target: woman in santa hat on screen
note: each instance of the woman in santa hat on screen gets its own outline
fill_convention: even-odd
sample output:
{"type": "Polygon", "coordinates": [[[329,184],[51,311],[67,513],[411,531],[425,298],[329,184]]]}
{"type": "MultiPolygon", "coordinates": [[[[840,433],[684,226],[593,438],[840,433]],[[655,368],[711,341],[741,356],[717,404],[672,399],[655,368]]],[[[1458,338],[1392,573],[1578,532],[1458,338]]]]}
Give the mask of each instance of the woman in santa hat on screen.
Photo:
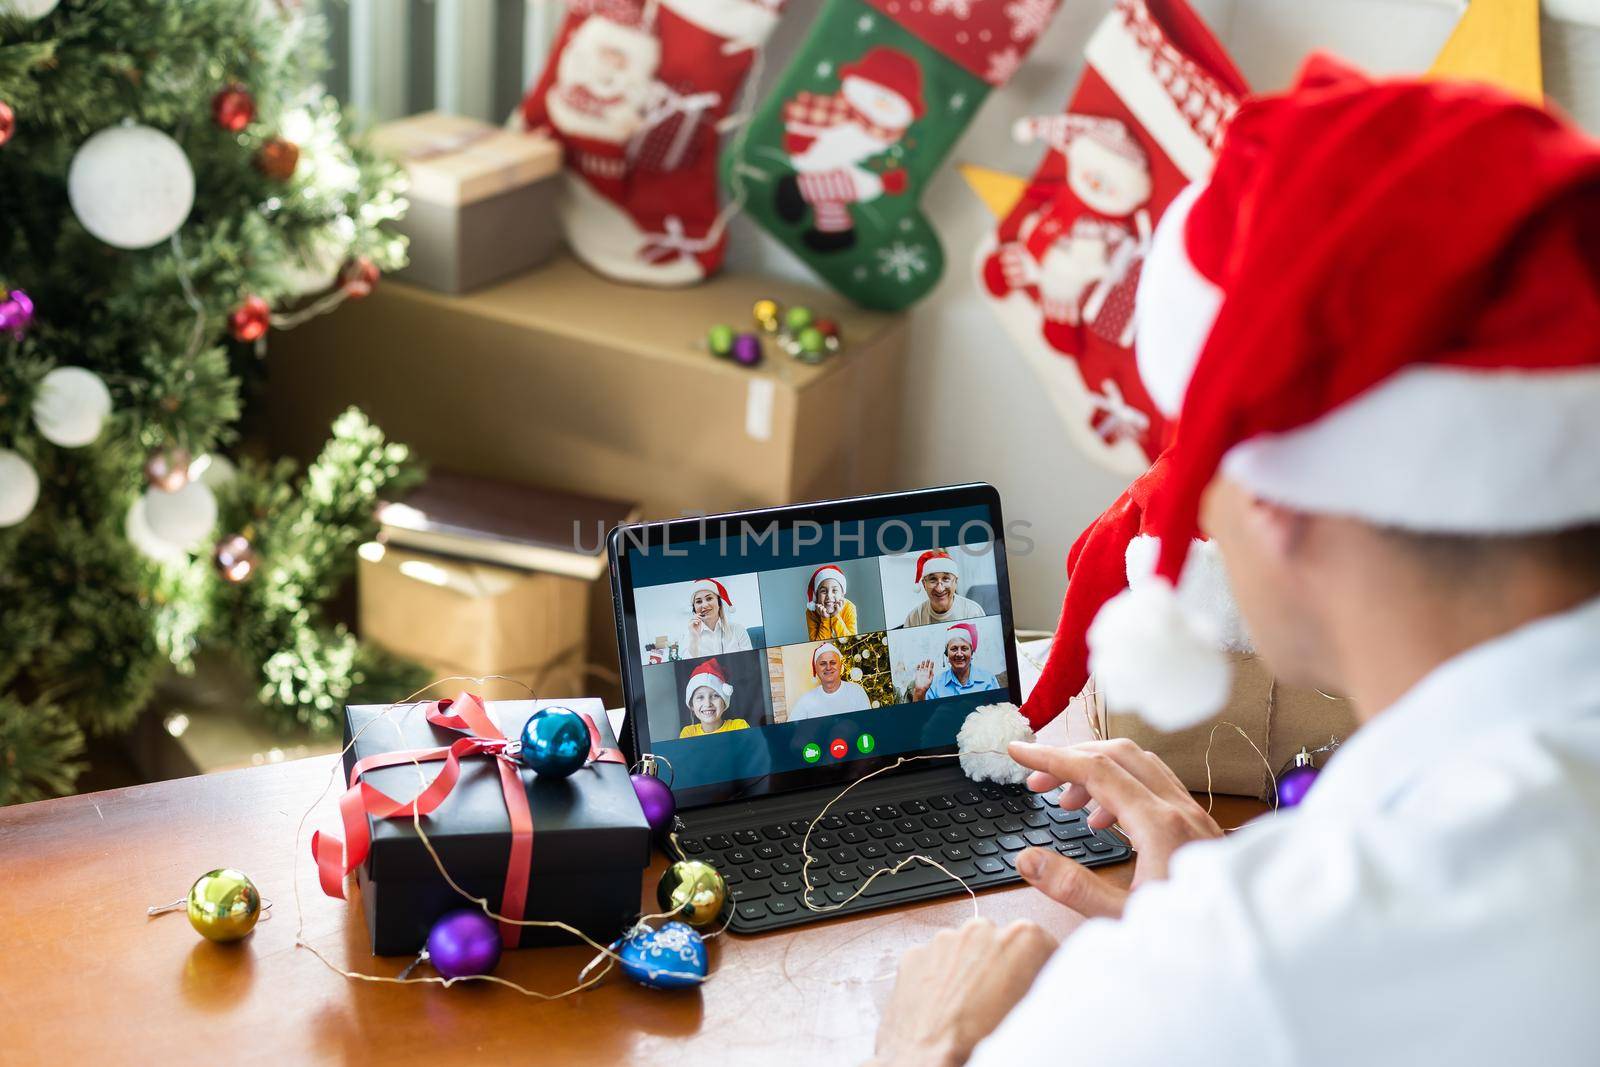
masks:
{"type": "Polygon", "coordinates": [[[969,751],[1009,751],[1039,792],[1066,782],[1061,808],[1095,804],[1090,826],[1119,826],[1138,851],[1129,891],[1045,846],[1003,857],[1047,896],[1088,918],[1062,944],[1031,923],[1002,931],[978,921],[907,954],[878,1038],[880,1064],[1171,1064],[1590,1065],[1600,1047],[1600,356],[1600,144],[1558,115],[1483,85],[1408,78],[1376,82],[1318,55],[1287,93],[1245,102],[1223,135],[1211,178],[1180,195],[1159,222],[1138,294],[1137,366],[1152,399],[1176,424],[1162,464],[1103,516],[1073,549],[1066,607],[1045,674],[1024,708],[982,709],[963,727],[1042,724],[1060,712],[1091,670],[1104,701],[1170,729],[1203,722],[1229,699],[1225,627],[1201,532],[1224,564],[1247,639],[1282,680],[1348,696],[1360,721],[1297,806],[1261,817],[1227,837],[1158,757],[1123,739],[1057,748],[984,736],[969,751]]]}
{"type": "Polygon", "coordinates": [[[712,658],[696,666],[685,687],[685,702],[692,722],[680,729],[680,738],[691,738],[746,729],[750,727],[746,719],[728,716],[734,690],[718,661],[712,658]]]}
{"type": "Polygon", "coordinates": [[[952,622],[981,617],[985,614],[981,605],[959,594],[960,575],[956,562],[947,551],[935,549],[923,552],[917,560],[914,580],[922,589],[925,599],[909,612],[903,625],[909,627],[952,622]]]}
{"type": "Polygon", "coordinates": [[[858,633],[856,606],[846,598],[847,580],[843,570],[836,564],[827,564],[816,569],[808,580],[806,617],[809,640],[826,640],[843,636],[853,636],[858,633]]]}
{"type": "Polygon", "coordinates": [[[724,585],[716,579],[700,578],[691,585],[690,617],[685,636],[681,644],[681,658],[696,658],[724,653],[750,650],[752,646],[748,631],[729,620],[734,606],[724,585]]]}

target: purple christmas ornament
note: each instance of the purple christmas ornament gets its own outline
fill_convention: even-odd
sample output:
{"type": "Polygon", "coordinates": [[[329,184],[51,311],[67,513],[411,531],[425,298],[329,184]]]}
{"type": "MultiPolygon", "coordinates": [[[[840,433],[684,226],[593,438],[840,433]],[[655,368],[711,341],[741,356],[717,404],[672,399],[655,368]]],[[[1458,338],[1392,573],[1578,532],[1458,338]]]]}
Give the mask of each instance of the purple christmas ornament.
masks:
{"type": "Polygon", "coordinates": [[[1281,809],[1294,807],[1301,803],[1311,788],[1320,771],[1313,763],[1311,754],[1303,747],[1289,764],[1280,772],[1276,779],[1277,808],[1281,809]]]}
{"type": "Polygon", "coordinates": [[[446,978],[457,978],[489,974],[499,962],[502,945],[495,923],[480,911],[472,909],[459,909],[446,914],[435,923],[427,939],[426,947],[429,959],[437,971],[446,978]]]}
{"type": "Polygon", "coordinates": [[[660,833],[670,825],[676,811],[675,798],[670,788],[658,777],[652,774],[636,773],[631,776],[631,781],[652,832],[660,833]]]}
{"type": "Polygon", "coordinates": [[[763,351],[760,337],[754,333],[746,332],[740,332],[733,340],[732,354],[735,361],[745,366],[754,366],[760,363],[763,357],[763,351]]]}
{"type": "Polygon", "coordinates": [[[4,300],[0,300],[0,333],[9,333],[15,342],[22,340],[33,320],[34,314],[34,305],[27,293],[19,289],[11,291],[4,300]]]}

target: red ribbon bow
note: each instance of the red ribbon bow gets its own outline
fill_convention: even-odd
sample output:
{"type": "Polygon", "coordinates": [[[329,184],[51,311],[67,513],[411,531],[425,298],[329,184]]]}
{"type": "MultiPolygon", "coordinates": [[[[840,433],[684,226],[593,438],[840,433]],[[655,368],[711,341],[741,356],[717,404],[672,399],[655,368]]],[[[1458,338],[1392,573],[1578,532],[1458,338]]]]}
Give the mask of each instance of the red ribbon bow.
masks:
{"type": "MultiPolygon", "coordinates": [[[[346,840],[314,832],[311,843],[322,889],[329,896],[345,900],[344,879],[367,859],[371,846],[369,820],[431,815],[451,793],[460,777],[461,758],[484,754],[496,759],[511,825],[512,841],[500,913],[512,919],[523,918],[531,869],[533,830],[532,814],[520,774],[520,763],[506,750],[512,743],[489,717],[482,700],[465,691],[455,698],[433,702],[426,713],[428,723],[463,734],[448,747],[387,752],[360,759],[351,769],[348,788],[338,802],[346,840]],[[364,773],[384,766],[444,760],[440,774],[414,799],[404,802],[395,800],[363,779],[364,773]]],[[[624,763],[617,749],[604,747],[596,724],[587,714],[580,712],[590,734],[589,762],[624,763]]],[[[502,939],[506,947],[518,947],[522,926],[501,922],[502,939]]]]}

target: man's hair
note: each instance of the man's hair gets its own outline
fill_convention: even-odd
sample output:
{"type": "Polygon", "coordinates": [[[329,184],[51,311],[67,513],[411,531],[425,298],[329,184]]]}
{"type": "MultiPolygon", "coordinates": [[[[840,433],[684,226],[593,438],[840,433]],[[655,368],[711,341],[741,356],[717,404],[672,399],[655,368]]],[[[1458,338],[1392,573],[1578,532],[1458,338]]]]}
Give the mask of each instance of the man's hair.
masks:
{"type": "Polygon", "coordinates": [[[1571,574],[1579,581],[1600,584],[1600,523],[1555,532],[1513,536],[1496,536],[1425,533],[1390,527],[1380,528],[1386,538],[1441,575],[1457,579],[1470,574],[1480,575],[1503,568],[1509,561],[1528,562],[1571,574]]]}

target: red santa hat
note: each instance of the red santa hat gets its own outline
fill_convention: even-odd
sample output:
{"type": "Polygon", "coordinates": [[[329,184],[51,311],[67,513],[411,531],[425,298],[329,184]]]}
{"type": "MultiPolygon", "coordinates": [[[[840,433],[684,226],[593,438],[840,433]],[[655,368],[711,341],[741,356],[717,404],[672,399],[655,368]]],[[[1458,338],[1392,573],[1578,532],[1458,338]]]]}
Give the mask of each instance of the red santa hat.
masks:
{"type": "Polygon", "coordinates": [[[814,649],[812,656],[812,665],[813,677],[817,676],[817,659],[825,652],[831,652],[840,660],[842,665],[843,658],[842,654],[837,646],[831,642],[823,642],[814,649]]]}
{"type": "Polygon", "coordinates": [[[978,648],[978,635],[976,626],[969,622],[957,622],[947,628],[947,634],[946,643],[947,647],[952,636],[958,632],[966,637],[971,650],[974,655],[978,648]]]}
{"type": "Polygon", "coordinates": [[[724,604],[728,613],[732,613],[733,607],[731,599],[724,586],[716,580],[711,578],[701,578],[695,580],[691,588],[691,605],[695,596],[701,591],[713,592],[724,604]]]}
{"type": "Polygon", "coordinates": [[[1062,621],[1041,681],[1022,711],[1036,726],[1057,714],[1091,670],[1109,706],[1137,710],[1155,725],[1177,729],[1219,711],[1229,692],[1219,633],[1181,602],[1196,541],[1200,496],[1219,470],[1260,497],[1307,513],[1338,514],[1413,531],[1489,536],[1557,530],[1600,521],[1600,264],[1600,144],[1553,115],[1486,86],[1404,79],[1375,83],[1330,58],[1312,57],[1292,90],[1242,106],[1225,135],[1212,178],[1175,199],[1158,227],[1139,287],[1141,318],[1136,361],[1151,399],[1178,422],[1164,458],[1073,545],[1062,621]],[[1126,587],[1129,547],[1142,532],[1160,539],[1150,578],[1126,587]]]}
{"type": "Polygon", "coordinates": [[[725,705],[730,702],[733,689],[716,658],[711,658],[696,666],[685,687],[685,703],[689,704],[696,689],[702,687],[709,688],[723,699],[725,705]]]}
{"type": "Polygon", "coordinates": [[[872,83],[905,99],[910,107],[913,120],[921,118],[926,111],[922,93],[922,75],[917,63],[904,53],[894,48],[875,46],[867,51],[860,59],[846,64],[839,69],[840,80],[856,78],[872,83]]]}
{"type": "Polygon", "coordinates": [[[924,552],[918,557],[915,575],[915,583],[920,585],[926,575],[944,573],[959,577],[959,573],[952,557],[945,550],[930,550],[924,552]]]}
{"type": "Polygon", "coordinates": [[[816,590],[822,581],[830,579],[834,580],[839,584],[841,595],[847,590],[847,583],[845,575],[841,568],[833,564],[828,564],[817,568],[813,573],[808,581],[807,590],[808,602],[806,607],[810,610],[816,611],[816,590]]]}

